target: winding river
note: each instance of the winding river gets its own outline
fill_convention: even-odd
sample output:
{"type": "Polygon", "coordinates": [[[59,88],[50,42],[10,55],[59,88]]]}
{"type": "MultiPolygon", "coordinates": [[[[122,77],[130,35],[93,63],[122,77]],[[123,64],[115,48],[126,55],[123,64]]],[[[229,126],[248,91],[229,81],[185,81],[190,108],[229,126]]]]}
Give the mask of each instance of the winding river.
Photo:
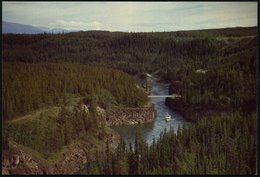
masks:
{"type": "MultiPolygon", "coordinates": [[[[115,130],[122,136],[127,145],[131,143],[134,147],[135,138],[135,134],[138,129],[140,129],[142,133],[144,139],[148,144],[152,144],[153,138],[157,139],[160,137],[160,133],[164,131],[165,127],[167,131],[172,127],[174,128],[175,132],[177,132],[177,130],[178,126],[182,126],[185,123],[187,123],[182,116],[174,111],[173,111],[165,105],[165,98],[155,97],[157,98],[150,98],[150,101],[154,104],[157,111],[157,116],[153,122],[149,123],[134,125],[121,126],[111,127],[115,130]],[[174,120],[171,120],[167,122],[165,119],[165,114],[168,112],[174,120]]],[[[168,95],[168,90],[169,84],[163,83],[157,81],[155,77],[152,80],[152,87],[151,94],[154,95],[168,95]]],[[[75,174],[86,174],[86,169],[84,169],[80,171],[75,174]]]]}
{"type": "MultiPolygon", "coordinates": [[[[176,112],[172,110],[165,105],[165,98],[155,97],[157,98],[150,98],[150,101],[154,104],[157,111],[157,115],[155,121],[149,123],[138,125],[131,125],[123,126],[111,127],[115,130],[120,134],[128,145],[130,144],[134,145],[135,137],[135,133],[139,128],[141,131],[144,139],[148,144],[152,144],[153,138],[157,139],[160,137],[160,133],[166,129],[167,131],[172,127],[176,132],[178,127],[182,125],[186,122],[182,116],[176,112]],[[169,121],[165,120],[165,113],[169,113],[173,119],[169,121]]],[[[156,78],[152,78],[152,84],[151,95],[168,95],[168,90],[169,84],[158,82],[156,78]]]]}

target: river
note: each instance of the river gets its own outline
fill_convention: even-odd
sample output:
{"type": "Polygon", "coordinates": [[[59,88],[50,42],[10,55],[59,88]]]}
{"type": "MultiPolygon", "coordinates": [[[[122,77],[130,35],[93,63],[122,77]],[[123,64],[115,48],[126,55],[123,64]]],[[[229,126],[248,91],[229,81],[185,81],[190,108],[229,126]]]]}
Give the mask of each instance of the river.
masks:
{"type": "MultiPolygon", "coordinates": [[[[152,144],[153,138],[157,139],[160,137],[160,133],[164,131],[165,127],[167,131],[172,127],[174,128],[175,132],[177,132],[177,128],[185,123],[187,123],[181,115],[167,107],[165,104],[165,98],[161,98],[155,97],[157,98],[150,98],[150,101],[154,104],[157,111],[157,116],[153,122],[149,123],[134,125],[121,126],[111,127],[115,130],[122,136],[127,145],[131,143],[133,148],[134,148],[135,136],[135,132],[139,129],[140,129],[144,139],[148,144],[152,144]],[[166,121],[164,120],[166,112],[168,112],[174,120],[166,121]]],[[[152,80],[152,85],[151,94],[154,95],[168,95],[168,92],[169,84],[163,83],[157,81],[155,77],[152,80]]],[[[77,174],[86,174],[86,170],[85,168],[76,173],[77,174]]]]}
{"type": "MultiPolygon", "coordinates": [[[[135,132],[139,129],[140,129],[144,139],[148,144],[152,144],[153,138],[157,139],[160,137],[160,133],[164,131],[165,128],[168,132],[172,126],[174,129],[176,133],[177,129],[177,128],[185,123],[187,123],[182,116],[173,110],[172,110],[165,105],[165,98],[161,98],[155,97],[157,98],[150,98],[150,101],[154,104],[157,111],[157,115],[154,121],[150,123],[148,123],[137,125],[129,125],[113,127],[112,128],[118,132],[123,138],[127,145],[131,144],[134,145],[135,137],[135,132]],[[170,114],[173,119],[169,121],[165,121],[165,115],[167,112],[170,114]]],[[[168,92],[169,84],[165,83],[158,82],[156,78],[152,78],[152,82],[151,95],[168,95],[168,92]]]]}

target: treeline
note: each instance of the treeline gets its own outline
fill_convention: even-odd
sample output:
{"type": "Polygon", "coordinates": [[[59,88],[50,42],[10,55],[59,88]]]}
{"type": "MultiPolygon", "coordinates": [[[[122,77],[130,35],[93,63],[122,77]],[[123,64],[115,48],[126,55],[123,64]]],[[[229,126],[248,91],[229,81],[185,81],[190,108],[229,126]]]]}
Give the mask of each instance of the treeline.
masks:
{"type": "Polygon", "coordinates": [[[96,31],[71,33],[65,34],[18,35],[10,34],[3,35],[3,57],[4,61],[38,62],[63,62],[92,63],[97,63],[108,66],[118,68],[132,74],[146,72],[150,72],[159,70],[163,76],[175,71],[182,63],[182,59],[194,60],[196,58],[202,58],[214,55],[222,48],[226,46],[226,42],[217,38],[229,37],[252,36],[256,35],[256,27],[249,28],[239,28],[214,30],[173,32],[157,33],[131,33],[96,31]],[[169,66],[175,66],[174,70],[169,66]]]}
{"type": "Polygon", "coordinates": [[[111,100],[115,104],[130,107],[142,107],[148,100],[146,93],[140,89],[136,87],[136,83],[131,76],[121,71],[107,68],[65,63],[61,64],[46,63],[34,64],[11,62],[4,62],[3,65],[3,116],[5,120],[16,118],[18,116],[23,115],[29,112],[43,107],[62,104],[67,95],[72,94],[79,94],[79,96],[84,97],[91,94],[103,97],[111,100]]]}
{"type": "Polygon", "coordinates": [[[34,63],[37,62],[63,62],[92,63],[96,63],[120,69],[129,73],[133,74],[156,70],[161,67],[165,68],[174,59],[191,57],[212,54],[216,47],[213,46],[214,42],[206,38],[185,38],[185,40],[168,39],[164,39],[156,36],[144,34],[126,34],[118,36],[108,33],[110,35],[103,35],[95,32],[93,36],[86,33],[74,33],[76,34],[53,35],[26,35],[22,36],[10,35],[3,36],[4,43],[3,54],[3,59],[6,61],[17,61],[34,63]]]}
{"type": "Polygon", "coordinates": [[[252,175],[256,173],[256,114],[250,116],[244,117],[238,113],[226,114],[220,116],[208,117],[200,119],[197,123],[179,128],[176,133],[172,128],[170,132],[164,131],[156,143],[155,139],[153,143],[150,147],[145,143],[141,135],[137,131],[134,149],[132,146],[128,149],[122,140],[114,155],[110,153],[109,148],[107,148],[107,153],[106,160],[100,158],[95,163],[91,163],[86,166],[87,174],[127,174],[131,175],[146,174],[191,174],[195,175],[210,174],[226,174],[235,175],[250,174],[252,175]]]}
{"type": "Polygon", "coordinates": [[[208,108],[223,109],[228,113],[212,117],[201,118],[194,124],[177,130],[177,134],[172,131],[162,133],[160,139],[149,147],[144,141],[141,135],[137,133],[135,146],[128,149],[122,141],[114,155],[107,145],[107,157],[100,157],[95,163],[91,163],[86,167],[88,174],[235,174],[255,174],[256,166],[256,55],[257,48],[256,38],[256,27],[249,28],[233,28],[227,29],[156,33],[89,32],[82,32],[54,35],[50,34],[36,35],[3,35],[3,109],[4,119],[9,120],[46,106],[63,106],[68,94],[79,94],[79,97],[87,97],[91,106],[89,114],[85,114],[79,107],[70,112],[63,108],[58,117],[41,115],[32,121],[8,124],[8,131],[11,139],[44,153],[58,152],[61,147],[84,135],[93,134],[99,121],[95,111],[96,103],[105,108],[111,104],[131,107],[142,106],[148,101],[147,96],[142,90],[137,88],[133,78],[127,74],[115,69],[108,69],[108,67],[119,69],[132,74],[159,71],[158,74],[166,80],[178,80],[181,85],[182,103],[188,107],[210,109],[208,108]]]}

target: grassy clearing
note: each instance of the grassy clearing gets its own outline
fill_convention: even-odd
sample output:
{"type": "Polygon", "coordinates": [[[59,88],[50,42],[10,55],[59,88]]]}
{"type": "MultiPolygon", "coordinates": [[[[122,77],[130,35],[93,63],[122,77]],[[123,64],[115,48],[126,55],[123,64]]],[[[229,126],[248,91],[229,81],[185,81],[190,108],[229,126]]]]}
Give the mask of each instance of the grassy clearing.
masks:
{"type": "Polygon", "coordinates": [[[54,107],[47,107],[36,110],[31,112],[26,115],[13,120],[8,121],[8,123],[20,123],[26,121],[32,121],[36,119],[40,119],[44,117],[57,117],[58,113],[60,112],[61,108],[56,106],[52,106],[54,107]]]}
{"type": "MultiPolygon", "coordinates": [[[[37,158],[47,160],[49,165],[58,162],[63,156],[60,154],[64,154],[67,150],[78,144],[82,141],[87,142],[87,144],[92,144],[96,149],[104,145],[96,138],[94,134],[80,134],[79,139],[71,140],[68,145],[64,145],[57,149],[53,150],[54,147],[59,146],[60,140],[64,140],[60,133],[61,129],[65,129],[60,127],[61,126],[57,121],[58,116],[63,106],[55,106],[51,107],[47,107],[36,110],[16,119],[5,122],[5,130],[13,144],[17,144],[22,149],[29,154],[31,154],[37,158]]],[[[79,95],[68,95],[65,101],[65,108],[70,111],[73,111],[74,107],[78,104],[81,98],[79,95]]],[[[88,149],[85,150],[88,151],[88,149]]]]}
{"type": "MultiPolygon", "coordinates": [[[[25,115],[9,121],[6,122],[9,123],[20,123],[26,121],[32,121],[36,119],[42,119],[47,117],[51,117],[56,118],[58,115],[61,109],[61,106],[53,106],[51,107],[44,107],[33,111],[28,113],[25,115]]],[[[68,95],[66,99],[65,106],[68,110],[72,111],[75,106],[77,105],[81,98],[80,95],[74,94],[70,94],[72,95],[68,95]]]]}

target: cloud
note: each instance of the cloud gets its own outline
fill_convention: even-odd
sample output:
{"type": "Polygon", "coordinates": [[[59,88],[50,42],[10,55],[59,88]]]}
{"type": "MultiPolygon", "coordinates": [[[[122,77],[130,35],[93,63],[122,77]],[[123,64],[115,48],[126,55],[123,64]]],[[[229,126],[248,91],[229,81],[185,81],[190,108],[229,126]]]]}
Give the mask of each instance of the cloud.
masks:
{"type": "Polygon", "coordinates": [[[2,15],[3,20],[12,22],[35,25],[36,26],[44,26],[52,28],[77,29],[82,30],[99,30],[122,31],[166,31],[189,30],[203,28],[215,28],[237,26],[257,26],[257,2],[3,2],[2,15]]]}
{"type": "Polygon", "coordinates": [[[96,21],[89,22],[77,21],[67,21],[59,19],[59,20],[54,21],[56,22],[51,22],[49,26],[53,27],[51,28],[55,28],[59,27],[57,28],[73,29],[90,30],[98,30],[102,29],[102,25],[103,26],[100,22],[96,21]]]}

